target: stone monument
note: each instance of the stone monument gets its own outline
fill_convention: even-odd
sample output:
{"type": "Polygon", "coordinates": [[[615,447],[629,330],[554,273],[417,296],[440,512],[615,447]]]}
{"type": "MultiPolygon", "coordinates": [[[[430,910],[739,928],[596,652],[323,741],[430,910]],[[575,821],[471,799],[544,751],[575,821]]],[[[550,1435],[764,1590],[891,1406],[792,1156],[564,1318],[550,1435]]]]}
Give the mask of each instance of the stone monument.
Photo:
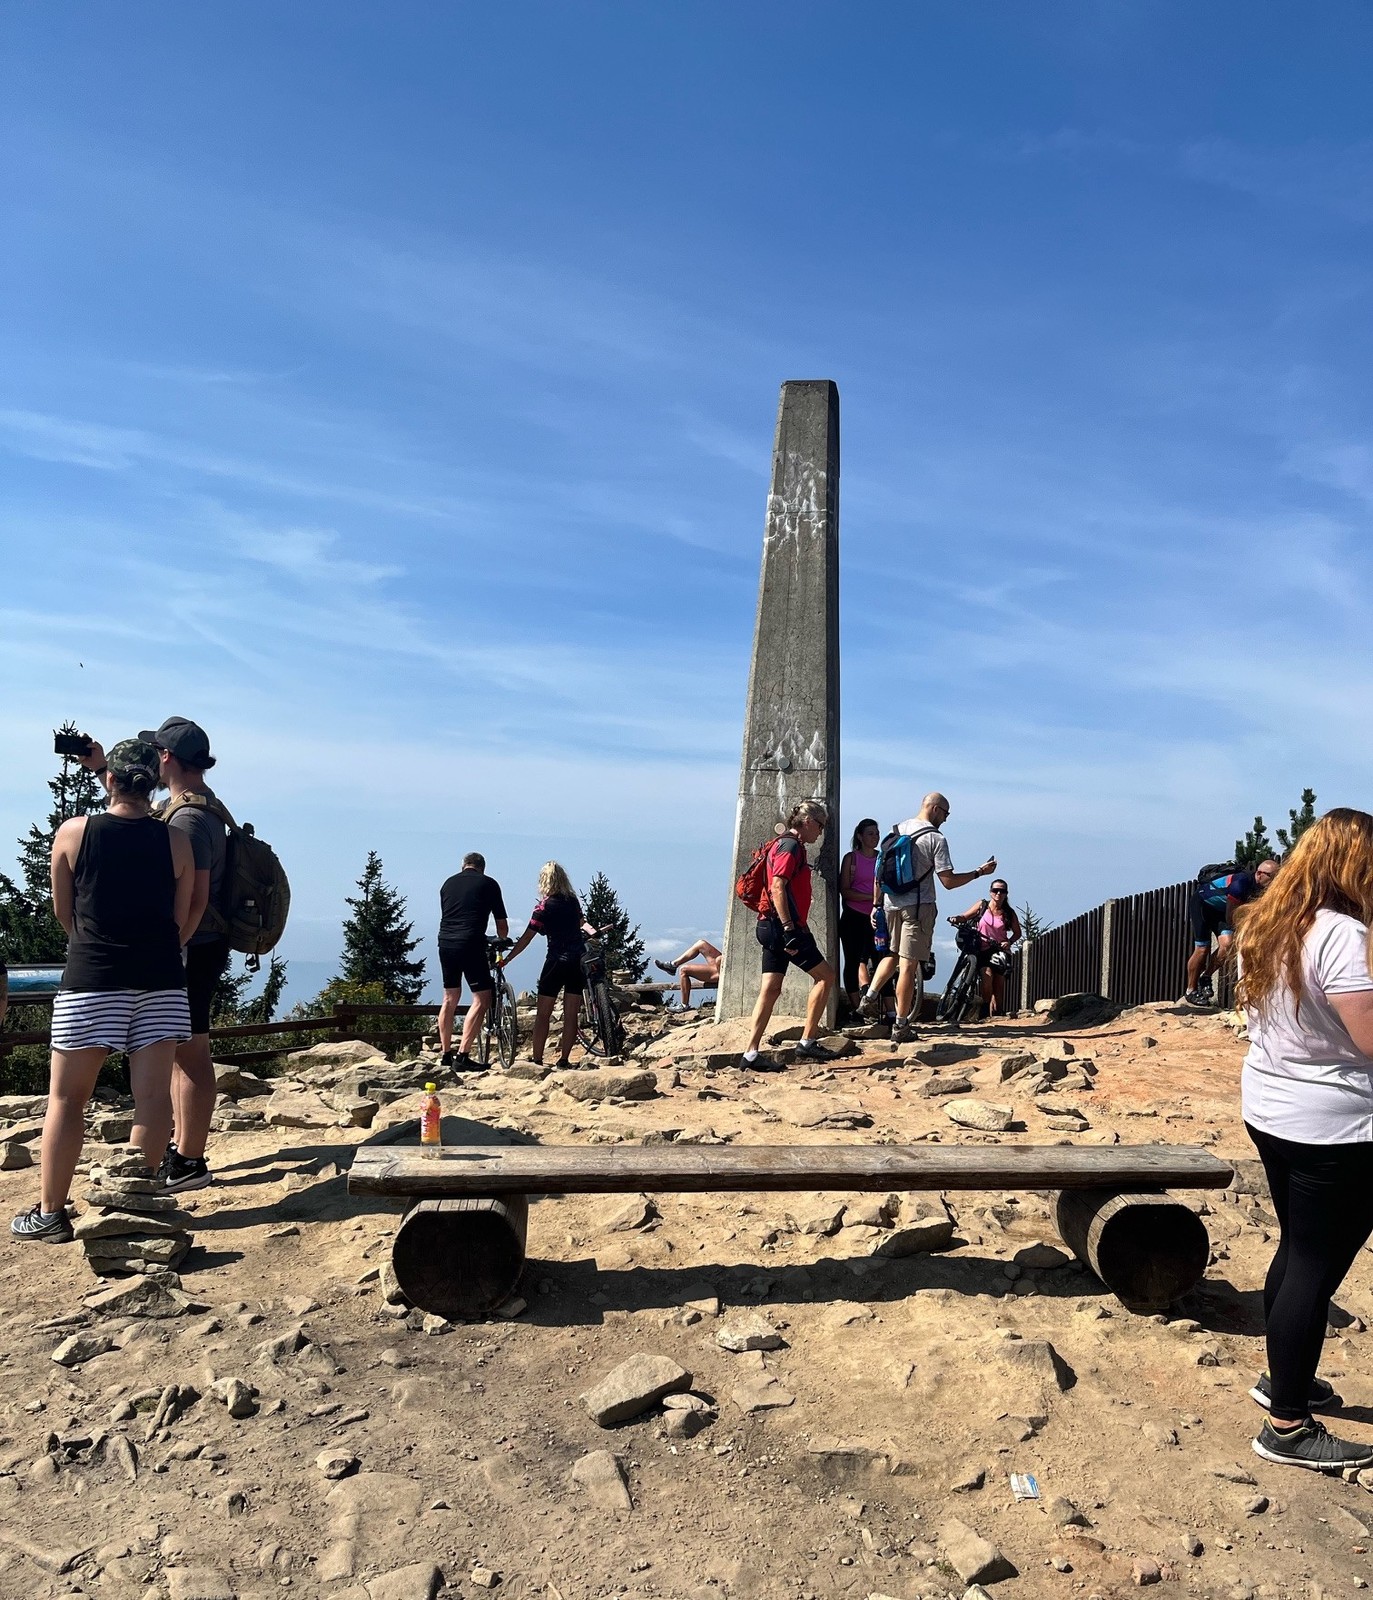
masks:
{"type": "MultiPolygon", "coordinates": [[[[838,587],[839,406],[837,386],[829,380],[785,382],[781,391],[765,524],[758,600],[744,730],[733,860],[716,1015],[719,1022],[750,1014],[757,995],[760,971],[755,914],[733,895],[733,885],[759,844],[774,837],[774,828],[800,799],[817,798],[826,804],[832,821],[812,859],[815,893],[810,925],[819,946],[837,970],[839,909],[835,889],[839,851],[839,632],[838,587]]],[[[810,981],[793,969],[777,1006],[778,1015],[802,1013],[810,981]]]]}

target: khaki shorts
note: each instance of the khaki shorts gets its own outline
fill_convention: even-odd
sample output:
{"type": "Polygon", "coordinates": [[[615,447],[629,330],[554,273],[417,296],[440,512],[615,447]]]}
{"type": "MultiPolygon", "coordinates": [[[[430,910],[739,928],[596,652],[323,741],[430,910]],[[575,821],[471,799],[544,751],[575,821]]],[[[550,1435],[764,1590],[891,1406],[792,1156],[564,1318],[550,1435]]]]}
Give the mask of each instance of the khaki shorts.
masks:
{"type": "Polygon", "coordinates": [[[886,912],[889,934],[889,950],[905,961],[926,962],[931,955],[937,907],[932,903],[904,909],[891,908],[886,912]]]}

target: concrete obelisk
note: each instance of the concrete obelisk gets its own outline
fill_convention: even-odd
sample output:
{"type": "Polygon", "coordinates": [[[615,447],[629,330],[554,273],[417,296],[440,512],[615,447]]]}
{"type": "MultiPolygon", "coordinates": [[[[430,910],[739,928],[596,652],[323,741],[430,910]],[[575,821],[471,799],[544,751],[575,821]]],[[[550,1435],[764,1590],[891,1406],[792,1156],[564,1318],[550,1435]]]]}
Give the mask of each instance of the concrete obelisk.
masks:
{"type": "MultiPolygon", "coordinates": [[[[757,996],[760,971],[755,914],[733,895],[733,884],[760,843],[774,836],[774,827],[800,799],[824,801],[832,820],[819,847],[811,851],[815,894],[809,923],[822,951],[837,966],[837,880],[840,772],[839,627],[838,592],[839,400],[833,381],[786,381],[781,390],[766,518],[744,733],[731,880],[717,1008],[719,1022],[749,1014],[757,996]]],[[[803,1012],[810,980],[792,970],[777,1006],[778,1015],[803,1012]]]]}

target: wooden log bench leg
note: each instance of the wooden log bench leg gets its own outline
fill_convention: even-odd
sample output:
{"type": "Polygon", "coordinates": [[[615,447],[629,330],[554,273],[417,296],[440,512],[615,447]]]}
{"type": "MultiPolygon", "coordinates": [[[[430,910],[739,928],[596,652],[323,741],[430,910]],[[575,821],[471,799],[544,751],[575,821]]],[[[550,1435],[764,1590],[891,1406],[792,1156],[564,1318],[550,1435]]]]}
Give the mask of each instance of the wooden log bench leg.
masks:
{"type": "Polygon", "coordinates": [[[485,1315],[504,1303],[515,1290],[525,1265],[528,1203],[523,1195],[510,1194],[495,1199],[469,1196],[418,1200],[405,1214],[393,1243],[392,1261],[397,1283],[412,1305],[453,1320],[485,1315]]]}
{"type": "Polygon", "coordinates": [[[1210,1241],[1202,1218],[1188,1206],[1161,1191],[1135,1192],[1102,1187],[1063,1190],[1057,1198],[1056,1217],[1058,1232],[1077,1258],[1089,1267],[1130,1310],[1160,1312],[1192,1288],[1201,1278],[1209,1262],[1210,1241]]]}

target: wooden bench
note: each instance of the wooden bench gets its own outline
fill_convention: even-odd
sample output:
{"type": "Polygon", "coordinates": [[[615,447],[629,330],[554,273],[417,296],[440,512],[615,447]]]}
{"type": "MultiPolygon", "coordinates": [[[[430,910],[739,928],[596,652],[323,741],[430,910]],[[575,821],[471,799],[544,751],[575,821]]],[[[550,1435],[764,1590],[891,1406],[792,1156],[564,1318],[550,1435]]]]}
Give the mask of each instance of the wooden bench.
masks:
{"type": "Polygon", "coordinates": [[[961,1145],[638,1146],[621,1144],[566,1147],[537,1145],[446,1147],[432,1155],[411,1146],[362,1146],[347,1177],[350,1194],[413,1199],[393,1242],[393,1266],[399,1286],[413,1305],[453,1318],[483,1315],[512,1294],[525,1264],[528,1196],[578,1193],[659,1192],[1057,1190],[1056,1224],[1067,1246],[1132,1309],[1159,1310],[1196,1284],[1209,1262],[1209,1240],[1200,1215],[1165,1191],[1226,1187],[1234,1169],[1202,1148],[1181,1146],[961,1145]]]}

